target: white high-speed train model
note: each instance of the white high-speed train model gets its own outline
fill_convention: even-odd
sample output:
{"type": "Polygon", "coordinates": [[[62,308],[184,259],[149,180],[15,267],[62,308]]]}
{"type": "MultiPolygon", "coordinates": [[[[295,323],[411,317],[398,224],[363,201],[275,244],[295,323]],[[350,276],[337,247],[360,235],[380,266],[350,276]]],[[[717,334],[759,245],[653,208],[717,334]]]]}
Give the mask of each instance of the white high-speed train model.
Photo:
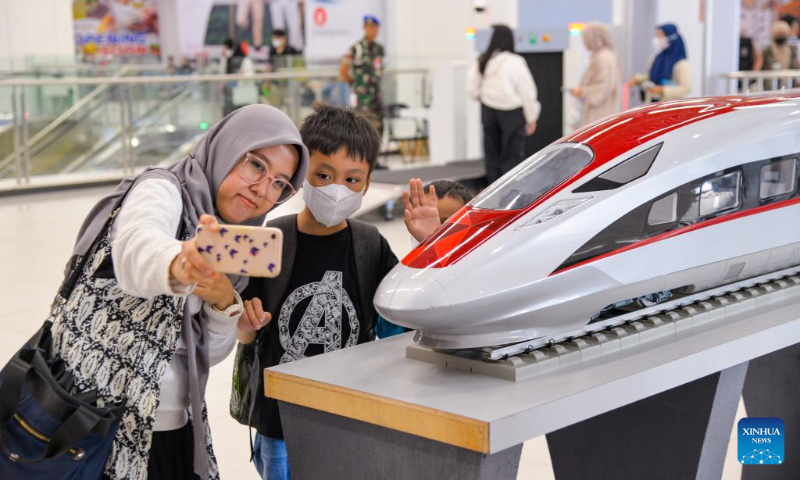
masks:
{"type": "Polygon", "coordinates": [[[696,98],[650,105],[605,118],[541,150],[487,188],[398,264],[382,282],[373,301],[379,313],[390,321],[417,330],[420,344],[437,348],[467,348],[510,343],[577,330],[611,305],[661,292],[691,293],[800,265],[800,197],[798,187],[800,152],[800,92],[767,95],[696,98]]]}

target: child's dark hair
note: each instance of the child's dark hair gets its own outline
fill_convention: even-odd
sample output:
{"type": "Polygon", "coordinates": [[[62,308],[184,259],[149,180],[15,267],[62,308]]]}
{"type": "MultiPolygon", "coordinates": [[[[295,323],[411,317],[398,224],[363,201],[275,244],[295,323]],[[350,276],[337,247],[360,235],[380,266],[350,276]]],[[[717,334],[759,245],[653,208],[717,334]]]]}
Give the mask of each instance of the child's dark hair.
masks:
{"type": "Polygon", "coordinates": [[[437,198],[441,199],[445,197],[449,197],[457,200],[461,200],[465,205],[473,199],[475,195],[472,191],[461,183],[445,180],[437,180],[423,187],[426,193],[429,189],[430,185],[434,186],[437,198]]]}
{"type": "Polygon", "coordinates": [[[345,147],[347,157],[368,162],[370,174],[375,164],[380,151],[381,139],[377,129],[367,116],[350,108],[341,107],[318,103],[314,107],[314,113],[306,118],[303,123],[300,131],[303,141],[310,153],[316,151],[324,155],[333,155],[341,148],[345,147]]]}

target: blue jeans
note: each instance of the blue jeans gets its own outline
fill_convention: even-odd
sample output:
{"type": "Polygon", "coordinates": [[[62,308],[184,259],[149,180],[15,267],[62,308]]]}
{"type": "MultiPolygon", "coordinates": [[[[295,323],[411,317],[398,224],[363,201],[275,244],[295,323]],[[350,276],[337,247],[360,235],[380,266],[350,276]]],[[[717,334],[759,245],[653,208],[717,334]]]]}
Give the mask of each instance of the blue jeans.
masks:
{"type": "Polygon", "coordinates": [[[290,480],[290,476],[287,452],[284,440],[272,438],[257,434],[254,445],[254,464],[259,474],[263,480],[290,480]]]}

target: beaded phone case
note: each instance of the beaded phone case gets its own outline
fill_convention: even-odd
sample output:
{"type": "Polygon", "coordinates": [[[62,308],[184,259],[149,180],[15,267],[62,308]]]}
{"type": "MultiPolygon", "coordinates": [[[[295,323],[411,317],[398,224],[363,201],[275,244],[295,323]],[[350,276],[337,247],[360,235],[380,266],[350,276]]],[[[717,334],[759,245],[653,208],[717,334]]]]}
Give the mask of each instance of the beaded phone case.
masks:
{"type": "Polygon", "coordinates": [[[281,264],[283,235],[281,230],[276,228],[229,225],[223,225],[216,233],[201,225],[196,229],[196,242],[201,253],[217,272],[256,277],[274,277],[280,274],[281,264]]]}

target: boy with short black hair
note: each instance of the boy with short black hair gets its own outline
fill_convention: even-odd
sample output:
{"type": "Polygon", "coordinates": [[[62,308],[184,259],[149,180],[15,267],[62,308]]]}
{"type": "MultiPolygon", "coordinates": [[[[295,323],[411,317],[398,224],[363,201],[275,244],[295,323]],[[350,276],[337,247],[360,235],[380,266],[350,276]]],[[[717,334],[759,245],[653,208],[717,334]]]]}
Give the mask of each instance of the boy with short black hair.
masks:
{"type": "Polygon", "coordinates": [[[441,224],[445,223],[447,219],[453,215],[472,200],[475,196],[474,192],[461,183],[447,180],[438,180],[432,182],[425,186],[426,191],[433,187],[438,200],[437,207],[441,224]]]}
{"type": "MultiPolygon", "coordinates": [[[[372,300],[379,283],[398,261],[385,239],[374,226],[349,217],[357,211],[370,183],[370,176],[380,150],[380,139],[376,129],[365,116],[350,109],[319,105],[301,127],[301,134],[310,154],[310,166],[302,192],[306,206],[299,214],[282,217],[268,222],[268,226],[280,228],[284,234],[282,273],[274,279],[251,278],[249,286],[242,295],[250,328],[238,331],[241,344],[255,344],[257,386],[253,390],[254,406],[249,422],[258,432],[254,448],[254,462],[262,478],[277,479],[290,478],[277,401],[264,397],[262,369],[374,340],[377,317],[372,300]]],[[[409,232],[423,239],[439,226],[436,209],[417,202],[409,232]]]]}

